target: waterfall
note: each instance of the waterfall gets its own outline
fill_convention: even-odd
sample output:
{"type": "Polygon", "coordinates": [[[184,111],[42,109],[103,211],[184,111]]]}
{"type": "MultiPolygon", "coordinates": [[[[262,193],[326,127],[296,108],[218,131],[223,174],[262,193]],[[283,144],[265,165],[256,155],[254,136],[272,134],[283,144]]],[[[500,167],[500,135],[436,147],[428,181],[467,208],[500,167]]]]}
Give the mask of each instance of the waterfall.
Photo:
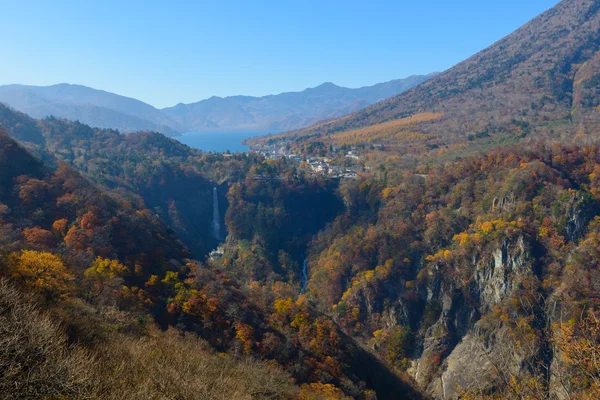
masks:
{"type": "Polygon", "coordinates": [[[222,240],[221,235],[221,231],[220,216],[218,198],[218,192],[216,186],[213,189],[213,224],[212,222],[213,230],[213,235],[216,240],[222,240]]]}
{"type": "Polygon", "coordinates": [[[308,279],[308,270],[307,272],[308,267],[307,263],[307,259],[305,259],[303,263],[302,271],[301,276],[301,293],[305,292],[307,287],[308,279]]]}

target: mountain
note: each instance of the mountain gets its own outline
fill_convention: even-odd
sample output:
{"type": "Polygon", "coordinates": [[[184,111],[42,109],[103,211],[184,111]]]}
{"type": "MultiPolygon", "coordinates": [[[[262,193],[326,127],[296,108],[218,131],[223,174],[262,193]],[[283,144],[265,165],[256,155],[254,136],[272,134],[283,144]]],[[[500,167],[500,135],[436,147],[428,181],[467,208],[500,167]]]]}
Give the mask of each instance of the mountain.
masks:
{"type": "Polygon", "coordinates": [[[256,130],[280,130],[301,128],[318,121],[341,116],[365,107],[387,97],[395,95],[428,79],[432,75],[416,76],[358,89],[341,88],[330,83],[298,93],[287,93],[259,98],[244,96],[237,96],[224,98],[214,97],[188,105],[181,104],[161,110],[138,100],[79,85],[61,84],[46,87],[19,85],[0,86],[0,101],[35,118],[51,116],[79,121],[90,126],[119,130],[126,133],[138,131],[156,131],[171,136],[188,131],[245,129],[256,130]]]}
{"type": "Polygon", "coordinates": [[[104,128],[118,129],[124,132],[130,132],[142,130],[149,130],[158,131],[170,135],[176,134],[181,128],[167,117],[159,110],[141,101],[107,92],[78,85],[59,84],[45,87],[18,85],[12,85],[0,86],[0,101],[9,105],[36,118],[42,118],[51,115],[57,117],[80,121],[89,125],[104,128]]]}
{"type": "MultiPolygon", "coordinates": [[[[0,280],[0,304],[7,345],[0,347],[0,362],[10,373],[0,375],[0,392],[16,398],[33,394],[93,398],[215,398],[199,391],[214,379],[221,398],[241,398],[231,391],[258,398],[339,399],[596,399],[600,398],[600,185],[600,148],[597,125],[600,0],[566,0],[497,44],[417,88],[357,113],[303,130],[265,137],[259,143],[280,149],[284,143],[304,161],[294,162],[295,157],[263,157],[255,153],[221,154],[199,152],[158,133],[142,132],[125,135],[58,118],[37,120],[0,105],[0,122],[20,144],[0,134],[0,280]],[[210,228],[223,223],[228,237],[201,262],[186,247],[196,244],[199,254],[216,246],[218,236],[210,228]],[[313,167],[353,168],[349,178],[328,175],[313,167]],[[42,304],[46,320],[31,304],[42,304]],[[250,365],[247,356],[263,361],[250,365]]],[[[254,98],[235,97],[237,106],[216,97],[209,101],[224,115],[241,115],[254,98]]],[[[308,90],[312,97],[341,90],[333,84],[308,90]]]]}
{"type": "Polygon", "coordinates": [[[239,129],[256,130],[283,130],[300,128],[322,120],[338,117],[360,109],[391,96],[398,94],[423,82],[436,74],[430,74],[401,79],[362,88],[352,89],[337,86],[332,83],[325,83],[317,87],[307,89],[301,92],[293,92],[261,97],[237,96],[223,98],[215,97],[192,104],[179,104],[170,108],[163,109],[164,113],[179,124],[190,130],[200,131],[215,128],[227,130],[239,129]]]}
{"type": "Polygon", "coordinates": [[[426,117],[411,126],[410,132],[427,135],[420,139],[438,146],[466,142],[473,139],[507,136],[553,136],[559,130],[565,135],[572,135],[584,130],[588,136],[598,133],[600,80],[600,2],[593,0],[565,0],[498,42],[445,72],[410,90],[344,117],[281,135],[281,137],[322,137],[331,135],[340,137],[342,132],[354,132],[361,135],[362,142],[369,142],[374,137],[378,140],[383,137],[376,132],[387,130],[394,122],[421,115],[426,117]],[[369,132],[360,131],[369,127],[369,132]]]}
{"type": "Polygon", "coordinates": [[[219,243],[211,235],[213,212],[212,208],[213,188],[219,185],[189,171],[184,171],[162,161],[156,149],[160,148],[163,156],[168,157],[170,162],[190,156],[193,151],[187,147],[158,133],[146,132],[134,132],[124,136],[111,130],[90,127],[81,123],[50,117],[41,120],[37,120],[0,104],[0,126],[8,130],[11,136],[33,149],[37,149],[40,156],[49,161],[48,153],[72,165],[98,183],[114,189],[131,190],[135,187],[133,195],[141,196],[145,204],[171,226],[194,254],[200,258],[204,256],[219,243]],[[153,169],[158,165],[162,166],[155,170],[154,178],[123,181],[124,176],[132,177],[125,170],[137,170],[138,174],[149,169],[153,169]],[[80,153],[80,157],[75,157],[75,153],[80,153]]]}
{"type": "MultiPolygon", "coordinates": [[[[290,383],[290,375],[300,387],[301,398],[320,398],[319,392],[337,399],[361,398],[400,399],[420,399],[418,392],[336,326],[335,322],[300,295],[301,260],[309,241],[343,206],[337,195],[337,182],[295,175],[291,165],[281,160],[275,163],[251,154],[222,155],[197,151],[159,133],[139,132],[125,135],[58,118],[35,120],[0,104],[0,123],[19,144],[0,132],[0,305],[3,301],[2,278],[15,277],[15,269],[65,265],[49,277],[31,270],[22,279],[14,279],[22,291],[59,296],[56,313],[72,340],[95,356],[83,358],[104,373],[97,376],[83,366],[87,378],[112,386],[114,368],[95,366],[95,361],[112,365],[128,358],[121,371],[132,378],[118,381],[131,392],[149,384],[149,389],[162,386],[142,370],[168,375],[170,394],[213,378],[198,372],[190,383],[182,377],[177,365],[203,365],[214,361],[214,352],[227,353],[231,368],[244,365],[247,356],[268,360],[274,370],[264,375],[264,363],[248,365],[247,371],[220,389],[227,391],[240,384],[243,391],[255,390],[256,385],[276,385],[265,391],[267,398],[297,398],[276,393],[299,390],[290,383]],[[210,225],[215,223],[215,188],[228,239],[221,244],[222,257],[206,254],[219,244],[210,225]],[[164,355],[153,357],[148,347],[165,348],[164,355]],[[268,379],[251,384],[253,371],[268,379]],[[171,334],[153,334],[156,325],[171,334]],[[32,251],[25,259],[20,250],[32,251]],[[189,243],[192,255],[182,243],[189,243]],[[291,179],[275,179],[283,174],[291,179]]],[[[12,354],[0,351],[0,363],[28,370],[37,366],[11,359],[12,354]]],[[[179,398],[198,398],[198,388],[180,393],[179,398]]],[[[7,387],[12,381],[0,376],[0,387],[7,387]]],[[[28,389],[25,373],[19,383],[28,389]]],[[[100,399],[115,397],[87,395],[100,399]]],[[[24,396],[21,388],[13,392],[24,396]]]]}
{"type": "MultiPolygon", "coordinates": [[[[41,274],[23,273],[41,264],[21,250],[44,251],[62,259],[80,289],[57,307],[73,344],[100,343],[99,357],[126,332],[149,332],[154,323],[180,340],[197,335],[232,362],[255,356],[296,380],[298,398],[373,399],[429,398],[438,399],[600,399],[600,341],[600,145],[587,143],[598,138],[594,107],[599,103],[596,61],[600,1],[567,0],[485,51],[411,91],[346,117],[260,140],[278,150],[284,144],[305,160],[261,156],[255,153],[229,154],[202,153],[157,133],[142,132],[124,135],[56,118],[36,120],[0,106],[0,123],[26,147],[63,172],[48,174],[35,162],[21,170],[11,165],[23,157],[23,150],[0,159],[0,250],[0,277],[13,277],[25,290],[45,292],[68,287],[41,274]],[[222,222],[228,237],[201,262],[189,258],[218,245],[212,227],[222,222]],[[319,173],[316,167],[352,168],[348,179],[319,173]],[[77,190],[85,184],[71,176],[71,167],[98,185],[95,191],[77,190]],[[197,248],[191,255],[177,239],[197,248]],[[569,144],[556,143],[559,137],[571,138],[569,144]]],[[[197,365],[189,358],[193,346],[160,346],[158,352],[145,350],[156,345],[145,336],[145,346],[122,364],[128,373],[101,379],[111,386],[130,383],[131,366],[146,366],[146,357],[170,357],[150,365],[150,381],[179,398],[198,398],[197,390],[181,396],[173,387],[203,372],[178,377],[176,365],[197,365]]],[[[235,104],[217,97],[208,101],[224,115],[241,115],[256,99],[237,96],[235,104]]],[[[344,90],[327,84],[305,91],[315,100],[344,90]]],[[[104,356],[115,360],[103,372],[110,373],[123,357],[104,356]]],[[[286,398],[270,392],[264,397],[286,398]]]]}
{"type": "Polygon", "coordinates": [[[117,298],[116,291],[140,293],[135,281],[168,272],[176,276],[188,253],[172,232],[148,210],[106,194],[63,163],[55,170],[34,157],[0,130],[0,305],[2,309],[3,342],[0,359],[5,371],[0,378],[0,399],[64,397],[74,399],[92,398],[103,399],[164,399],[164,384],[180,399],[237,397],[246,392],[268,393],[275,398],[291,398],[299,390],[291,382],[291,377],[279,367],[254,360],[226,358],[219,354],[206,341],[174,329],[162,333],[150,319],[146,322],[117,298]],[[193,365],[192,370],[181,365],[193,365]]]}
{"type": "Polygon", "coordinates": [[[600,377],[600,368],[584,361],[600,353],[599,290],[600,195],[598,190],[600,163],[600,0],[565,0],[492,46],[414,89],[347,116],[299,130],[251,140],[254,145],[278,149],[287,144],[297,154],[316,153],[347,166],[352,162],[345,151],[353,149],[359,168],[366,170],[339,186],[346,209],[314,239],[308,250],[309,292],[347,333],[385,358],[390,366],[411,375],[426,395],[436,399],[523,399],[600,398],[600,385],[587,381],[582,374],[600,377]]]}

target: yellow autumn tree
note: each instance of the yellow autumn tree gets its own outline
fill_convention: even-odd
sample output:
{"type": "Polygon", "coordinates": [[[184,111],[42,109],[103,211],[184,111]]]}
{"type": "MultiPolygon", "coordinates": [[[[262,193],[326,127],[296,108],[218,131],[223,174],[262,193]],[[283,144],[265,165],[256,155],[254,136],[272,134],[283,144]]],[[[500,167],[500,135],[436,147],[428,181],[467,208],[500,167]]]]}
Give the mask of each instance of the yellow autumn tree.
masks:
{"type": "Polygon", "coordinates": [[[236,332],[236,338],[239,339],[243,346],[244,352],[246,354],[250,354],[252,348],[253,342],[254,329],[250,326],[246,324],[235,321],[234,325],[236,332]]]}
{"type": "Polygon", "coordinates": [[[66,235],[68,228],[68,220],[65,218],[64,218],[56,220],[53,224],[52,227],[53,232],[62,237],[66,235]]]}
{"type": "Polygon", "coordinates": [[[9,266],[12,277],[26,286],[45,296],[48,299],[68,296],[72,289],[72,282],[75,278],[68,271],[59,257],[51,253],[28,250],[24,250],[19,254],[13,254],[10,258],[9,266]]]}
{"type": "Polygon", "coordinates": [[[312,383],[310,384],[305,384],[301,386],[298,396],[298,399],[303,400],[348,400],[352,397],[345,396],[344,392],[332,384],[312,383]]]}
{"type": "Polygon", "coordinates": [[[89,279],[104,281],[112,279],[116,277],[122,277],[128,271],[126,266],[125,266],[116,260],[106,259],[101,257],[97,257],[92,266],[85,271],[84,275],[89,279]]]}
{"type": "Polygon", "coordinates": [[[98,256],[91,266],[84,273],[86,278],[93,283],[93,291],[95,295],[100,294],[107,286],[111,286],[115,288],[119,286],[121,279],[128,271],[127,267],[116,260],[106,259],[98,256]]]}
{"type": "Polygon", "coordinates": [[[600,313],[592,311],[578,322],[571,320],[565,323],[555,324],[557,334],[554,340],[562,359],[568,370],[567,376],[569,377],[568,387],[572,388],[571,398],[592,399],[600,397],[600,313]]]}

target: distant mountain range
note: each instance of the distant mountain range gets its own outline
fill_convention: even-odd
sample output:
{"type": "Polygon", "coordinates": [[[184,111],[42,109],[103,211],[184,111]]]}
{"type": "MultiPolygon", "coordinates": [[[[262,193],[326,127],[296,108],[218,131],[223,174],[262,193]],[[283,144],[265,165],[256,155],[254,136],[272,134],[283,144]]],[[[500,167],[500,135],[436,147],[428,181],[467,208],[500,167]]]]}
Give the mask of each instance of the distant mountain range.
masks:
{"type": "Polygon", "coordinates": [[[436,73],[409,77],[358,89],[345,88],[328,83],[299,92],[293,92],[261,97],[239,96],[221,98],[215,97],[190,104],[181,104],[161,110],[138,100],[79,85],[61,84],[46,87],[19,85],[0,86],[0,101],[35,118],[43,118],[51,115],[56,117],[79,121],[95,127],[117,129],[123,132],[146,130],[156,131],[169,135],[176,135],[185,131],[228,130],[282,130],[299,129],[320,121],[338,117],[353,112],[410,89],[436,75],[436,73]]]}
{"type": "Polygon", "coordinates": [[[45,87],[18,85],[12,85],[0,86],[0,101],[35,118],[43,118],[51,115],[56,117],[79,121],[94,127],[119,129],[124,132],[131,132],[141,130],[149,130],[156,131],[169,135],[175,135],[182,129],[159,110],[141,101],[107,92],[78,85],[60,84],[45,87]]]}
{"type": "Polygon", "coordinates": [[[401,93],[427,80],[436,74],[407,77],[406,78],[357,89],[351,89],[337,86],[332,83],[325,83],[317,87],[298,92],[285,93],[261,97],[237,96],[223,98],[215,97],[192,104],[180,104],[174,107],[163,109],[164,113],[180,125],[192,130],[200,131],[210,129],[286,130],[295,129],[308,126],[319,121],[339,117],[366,107],[379,101],[401,93]]]}

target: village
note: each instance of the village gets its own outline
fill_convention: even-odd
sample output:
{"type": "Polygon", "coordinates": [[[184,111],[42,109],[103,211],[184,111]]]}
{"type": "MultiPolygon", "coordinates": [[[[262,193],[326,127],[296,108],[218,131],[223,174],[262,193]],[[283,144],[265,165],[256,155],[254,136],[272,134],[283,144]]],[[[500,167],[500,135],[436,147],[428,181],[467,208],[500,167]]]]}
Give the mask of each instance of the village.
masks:
{"type": "Polygon", "coordinates": [[[332,152],[336,157],[305,156],[297,154],[289,150],[286,142],[273,145],[269,145],[265,144],[253,146],[250,151],[271,159],[277,159],[286,158],[297,163],[300,168],[308,170],[312,175],[321,175],[333,178],[340,178],[353,179],[357,177],[357,173],[365,168],[360,164],[361,156],[357,154],[355,148],[346,151],[332,146],[332,152]]]}

